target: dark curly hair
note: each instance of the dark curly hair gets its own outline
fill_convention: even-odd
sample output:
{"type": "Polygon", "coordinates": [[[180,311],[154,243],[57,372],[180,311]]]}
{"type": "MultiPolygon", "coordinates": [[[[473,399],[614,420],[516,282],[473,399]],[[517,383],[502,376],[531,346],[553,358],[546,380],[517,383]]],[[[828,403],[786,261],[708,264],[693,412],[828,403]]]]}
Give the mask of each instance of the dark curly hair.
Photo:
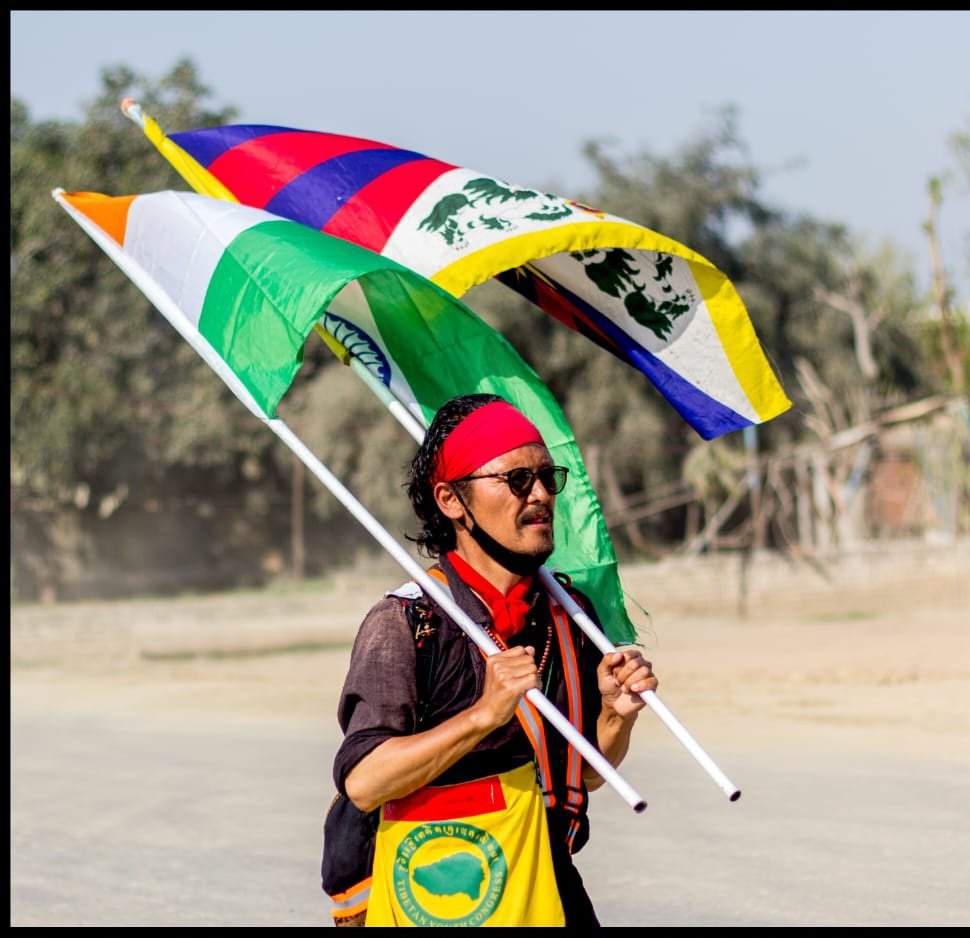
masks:
{"type": "MultiPolygon", "coordinates": [[[[446,439],[459,423],[472,412],[487,404],[505,400],[498,395],[486,393],[474,393],[455,397],[445,403],[436,413],[421,445],[410,463],[406,490],[416,516],[423,526],[418,536],[406,535],[409,540],[416,543],[420,552],[426,556],[435,558],[454,549],[456,544],[453,522],[441,513],[434,498],[432,481],[440,450],[446,439]]],[[[471,483],[457,484],[460,495],[464,495],[471,483]]]]}

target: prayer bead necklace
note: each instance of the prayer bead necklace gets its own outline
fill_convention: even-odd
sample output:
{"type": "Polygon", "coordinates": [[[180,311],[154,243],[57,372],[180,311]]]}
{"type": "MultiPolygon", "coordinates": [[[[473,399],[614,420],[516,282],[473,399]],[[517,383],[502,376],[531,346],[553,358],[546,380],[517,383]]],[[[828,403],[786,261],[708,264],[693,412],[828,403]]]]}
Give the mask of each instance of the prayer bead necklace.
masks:
{"type": "MultiPolygon", "coordinates": [[[[548,663],[551,656],[553,633],[553,626],[551,620],[547,625],[545,647],[537,669],[538,675],[541,678],[548,663]]],[[[489,626],[483,623],[486,632],[503,651],[508,647],[499,635],[489,626]]]]}

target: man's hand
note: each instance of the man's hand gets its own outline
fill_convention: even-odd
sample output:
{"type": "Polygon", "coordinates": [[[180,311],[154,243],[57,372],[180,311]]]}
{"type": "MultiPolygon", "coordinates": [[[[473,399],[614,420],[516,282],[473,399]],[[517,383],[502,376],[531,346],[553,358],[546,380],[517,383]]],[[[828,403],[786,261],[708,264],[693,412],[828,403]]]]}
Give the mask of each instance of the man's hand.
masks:
{"type": "Polygon", "coordinates": [[[497,728],[506,724],[514,715],[521,698],[529,690],[540,686],[534,648],[530,646],[516,646],[487,657],[484,687],[481,698],[474,705],[480,716],[492,728],[497,728]]]}
{"type": "MultiPolygon", "coordinates": [[[[632,729],[639,711],[646,705],[640,694],[645,691],[657,690],[658,682],[652,671],[652,666],[635,647],[625,647],[606,654],[597,668],[598,684],[601,695],[601,708],[597,723],[597,743],[601,752],[614,767],[618,766],[628,751],[632,729]]],[[[588,789],[592,791],[602,786],[603,780],[591,766],[584,765],[583,777],[588,789]]]]}
{"type": "Polygon", "coordinates": [[[604,710],[611,710],[620,718],[627,719],[644,707],[645,703],[640,694],[645,691],[655,691],[658,685],[658,680],[652,671],[652,663],[644,659],[640,651],[632,647],[625,647],[605,655],[598,668],[598,683],[604,710]]]}

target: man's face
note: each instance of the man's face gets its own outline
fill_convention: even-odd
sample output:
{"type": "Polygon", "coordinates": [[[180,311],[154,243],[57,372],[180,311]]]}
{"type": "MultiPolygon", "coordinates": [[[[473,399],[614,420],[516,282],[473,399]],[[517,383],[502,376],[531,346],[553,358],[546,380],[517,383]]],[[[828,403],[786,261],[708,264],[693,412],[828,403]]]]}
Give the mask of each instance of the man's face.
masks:
{"type": "MultiPolygon", "coordinates": [[[[493,478],[477,478],[469,484],[466,501],[478,524],[505,548],[520,553],[549,555],[554,544],[553,515],[556,496],[546,489],[540,479],[536,478],[530,490],[521,496],[514,495],[505,477],[493,478]]],[[[539,444],[528,444],[495,458],[475,471],[472,476],[486,476],[524,467],[536,471],[552,466],[553,462],[546,447],[539,444]]]]}

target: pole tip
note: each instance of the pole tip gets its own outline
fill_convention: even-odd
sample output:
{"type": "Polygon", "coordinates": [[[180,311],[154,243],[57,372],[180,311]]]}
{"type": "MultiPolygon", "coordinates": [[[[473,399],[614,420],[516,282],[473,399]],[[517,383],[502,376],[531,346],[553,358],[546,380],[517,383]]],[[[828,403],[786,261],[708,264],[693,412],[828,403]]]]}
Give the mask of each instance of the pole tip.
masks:
{"type": "Polygon", "coordinates": [[[647,802],[645,800],[641,800],[633,806],[636,813],[641,813],[645,810],[647,806],[647,802]]]}
{"type": "Polygon", "coordinates": [[[740,798],[741,794],[740,790],[735,789],[734,791],[730,793],[729,798],[729,802],[736,802],[740,798]]]}

